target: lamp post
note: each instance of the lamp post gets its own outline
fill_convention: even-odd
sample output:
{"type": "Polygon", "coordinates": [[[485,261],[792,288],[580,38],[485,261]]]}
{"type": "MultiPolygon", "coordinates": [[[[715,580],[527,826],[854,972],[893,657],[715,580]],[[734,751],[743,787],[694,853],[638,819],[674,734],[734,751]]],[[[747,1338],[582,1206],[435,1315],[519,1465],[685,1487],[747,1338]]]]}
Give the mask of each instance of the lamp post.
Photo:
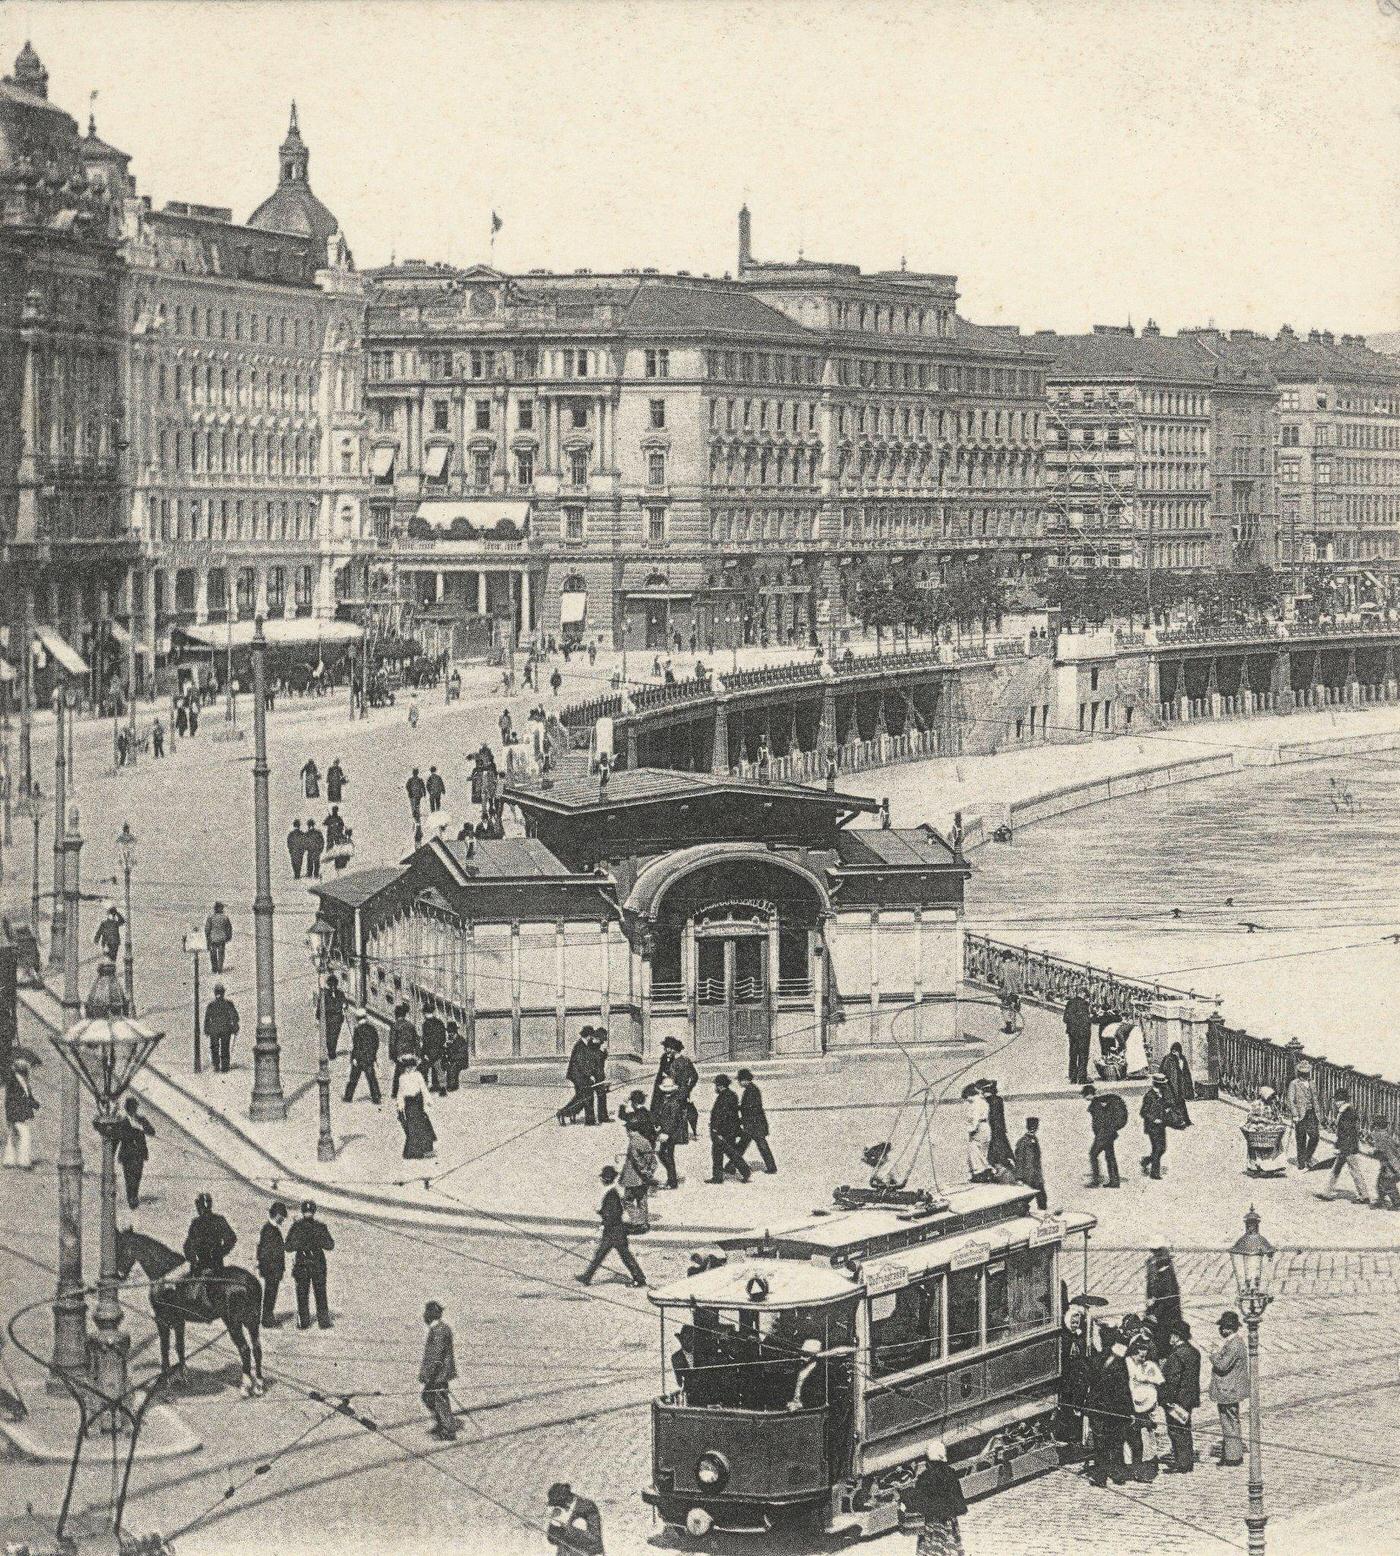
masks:
{"type": "Polygon", "coordinates": [[[123,874],[125,927],[124,946],[124,983],[127,1013],[134,1016],[136,1011],[134,996],[134,972],[133,931],[131,901],[131,878],[136,859],[136,838],[130,828],[129,822],[124,822],[123,827],[116,840],[123,874]]]}
{"type": "Polygon", "coordinates": [[[16,807],[16,814],[23,818],[27,817],[32,821],[33,844],[31,876],[30,924],[35,941],[37,954],[39,924],[40,882],[39,878],[40,832],[45,803],[42,791],[38,784],[34,783],[27,794],[22,792],[16,807]]]}
{"type": "Polygon", "coordinates": [[[319,1130],[317,1151],[318,1161],[329,1162],[335,1159],[335,1148],[331,1125],[329,1064],[328,1049],[326,978],[335,929],[319,912],[307,936],[307,942],[317,974],[317,996],[318,1060],[317,1083],[319,1095],[319,1130]]]}
{"type": "Polygon", "coordinates": [[[50,1041],[74,1077],[92,1095],[99,1109],[96,1126],[102,1138],[100,1273],[94,1321],[93,1379],[101,1403],[109,1417],[108,1430],[116,1434],[119,1418],[117,1404],[127,1395],[126,1364],[130,1341],[121,1328],[122,1311],[118,1299],[115,1147],[120,1130],[117,1103],[162,1036],[127,1017],[126,1002],[111,962],[101,963],[82,1018],[50,1041]]]}
{"type": "MultiPolygon", "coordinates": [[[[66,933],[66,898],[64,890],[64,827],[67,800],[66,779],[65,699],[60,688],[54,694],[53,702],[55,714],[54,840],[53,847],[53,900],[50,931],[49,969],[56,970],[63,965],[66,933]]],[[[34,926],[37,934],[37,914],[34,926]]]]}
{"type": "MultiPolygon", "coordinates": [[[[53,1373],[60,1379],[83,1370],[87,1362],[87,1316],[82,1267],[82,1220],[83,1156],[81,1142],[80,1091],[75,1075],[66,1071],[61,1077],[59,1147],[57,1157],[59,1215],[58,1273],[54,1312],[53,1373]]],[[[67,857],[59,872],[65,898],[64,990],[62,999],[66,1031],[77,1024],[81,1016],[79,989],[79,870],[82,841],[77,807],[70,811],[64,833],[64,850],[67,857]]]]}
{"type": "Polygon", "coordinates": [[[280,1053],[275,1018],[273,915],[270,874],[269,783],[266,731],[266,678],[263,618],[258,616],[252,641],[254,745],[253,783],[254,789],[255,895],[254,906],[257,1021],[254,1050],[254,1079],[249,1116],[255,1121],[284,1120],[287,1111],[280,1078],[280,1053]]]}
{"type": "Polygon", "coordinates": [[[1266,1516],[1265,1512],[1260,1427],[1259,1328],[1272,1296],[1268,1289],[1275,1250],[1259,1231],[1260,1217],[1252,1205],[1245,1217],[1245,1233],[1231,1249],[1239,1305],[1247,1325],[1249,1362],[1250,1424],[1247,1530],[1249,1556],[1264,1556],[1266,1516]]]}

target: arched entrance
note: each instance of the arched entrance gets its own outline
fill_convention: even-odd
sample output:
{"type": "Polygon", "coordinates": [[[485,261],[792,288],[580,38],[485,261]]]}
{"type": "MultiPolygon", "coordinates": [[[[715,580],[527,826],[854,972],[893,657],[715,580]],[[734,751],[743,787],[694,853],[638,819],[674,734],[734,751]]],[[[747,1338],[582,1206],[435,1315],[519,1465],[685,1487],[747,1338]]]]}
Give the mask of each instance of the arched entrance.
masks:
{"type": "Polygon", "coordinates": [[[653,1006],[682,1005],[689,1015],[698,1062],[768,1058],[780,1033],[806,1035],[803,1047],[821,1052],[825,1002],[822,922],[831,905],[821,879],[804,865],[743,844],[689,850],[652,863],[638,879],[628,907],[648,923],[653,1006]]]}

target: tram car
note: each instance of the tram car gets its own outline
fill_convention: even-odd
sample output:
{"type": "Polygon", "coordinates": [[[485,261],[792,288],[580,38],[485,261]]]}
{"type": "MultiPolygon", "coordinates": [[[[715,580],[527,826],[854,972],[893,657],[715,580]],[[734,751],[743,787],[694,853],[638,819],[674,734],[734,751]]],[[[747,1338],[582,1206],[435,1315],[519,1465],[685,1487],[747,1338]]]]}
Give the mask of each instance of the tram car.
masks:
{"type": "Polygon", "coordinates": [[[873,1535],[898,1526],[900,1486],[906,1485],[933,1438],[942,1439],[969,1500],[1053,1468],[1060,1462],[1050,1428],[1059,1390],[1066,1242],[1079,1236],[1086,1275],[1090,1214],[1036,1212],[1033,1189],[978,1183],[937,1197],[924,1190],[838,1190],[835,1207],[775,1232],[749,1234],[692,1255],[690,1274],[649,1294],[660,1310],[665,1391],[652,1406],[652,1485],[642,1495],[666,1523],[702,1538],[711,1532],[770,1533],[785,1524],[808,1523],[830,1534],[873,1535]]]}

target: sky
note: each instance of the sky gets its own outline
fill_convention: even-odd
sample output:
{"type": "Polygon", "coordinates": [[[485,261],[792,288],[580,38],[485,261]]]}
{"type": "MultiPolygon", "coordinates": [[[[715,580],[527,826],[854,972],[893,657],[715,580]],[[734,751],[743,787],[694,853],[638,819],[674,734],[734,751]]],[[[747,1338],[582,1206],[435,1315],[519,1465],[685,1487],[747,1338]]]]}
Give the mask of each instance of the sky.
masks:
{"type": "Polygon", "coordinates": [[[235,3],[231,0],[0,0],[0,58],[8,64],[28,34],[51,73],[50,96],[81,119],[94,89],[100,134],[129,153],[143,194],[231,207],[240,220],[272,189],[290,101],[296,98],[315,191],[336,213],[362,268],[405,257],[487,263],[491,211],[502,218],[494,259],[505,270],[654,267],[720,275],[735,267],[737,207],[749,202],[757,258],[814,258],[957,274],[964,314],[981,322],[1073,330],[1120,322],[1373,332],[1400,326],[1400,0],[765,0],[547,0],[235,3]]]}

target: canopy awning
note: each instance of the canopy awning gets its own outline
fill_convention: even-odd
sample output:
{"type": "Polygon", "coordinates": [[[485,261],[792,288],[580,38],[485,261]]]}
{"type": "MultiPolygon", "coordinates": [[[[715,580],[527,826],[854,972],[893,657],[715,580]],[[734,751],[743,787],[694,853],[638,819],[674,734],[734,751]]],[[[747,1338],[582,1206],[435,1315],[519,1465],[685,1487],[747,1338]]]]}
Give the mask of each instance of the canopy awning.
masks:
{"type": "Polygon", "coordinates": [[[118,622],[112,621],[107,624],[112,638],[116,643],[124,647],[131,642],[130,632],[118,622]]]}
{"type": "MultiPolygon", "coordinates": [[[[264,623],[264,634],[269,646],[328,645],[357,641],[364,637],[364,627],[349,621],[302,618],[289,620],[269,620],[264,623]]],[[[172,628],[172,636],[215,649],[251,647],[255,629],[253,620],[230,624],[185,625],[172,628]]]]}
{"type": "Polygon", "coordinates": [[[489,532],[498,530],[507,523],[512,524],[522,535],[528,531],[530,515],[529,501],[489,499],[430,500],[420,503],[415,516],[437,529],[449,530],[458,520],[468,524],[477,532],[489,532]]]}
{"type": "Polygon", "coordinates": [[[392,479],[397,451],[394,447],[379,447],[372,450],[371,463],[371,471],[374,478],[380,480],[392,479]]]}
{"type": "Polygon", "coordinates": [[[35,629],[35,646],[44,650],[66,671],[73,675],[87,675],[90,669],[85,661],[56,630],[46,625],[37,625],[35,629]]]}
{"type": "Polygon", "coordinates": [[[425,473],[428,480],[437,481],[445,479],[451,448],[451,444],[433,444],[426,449],[425,462],[425,473]]]}
{"type": "Polygon", "coordinates": [[[560,626],[580,625],[585,621],[587,606],[587,595],[585,591],[571,591],[561,595],[560,606],[560,626]]]}

